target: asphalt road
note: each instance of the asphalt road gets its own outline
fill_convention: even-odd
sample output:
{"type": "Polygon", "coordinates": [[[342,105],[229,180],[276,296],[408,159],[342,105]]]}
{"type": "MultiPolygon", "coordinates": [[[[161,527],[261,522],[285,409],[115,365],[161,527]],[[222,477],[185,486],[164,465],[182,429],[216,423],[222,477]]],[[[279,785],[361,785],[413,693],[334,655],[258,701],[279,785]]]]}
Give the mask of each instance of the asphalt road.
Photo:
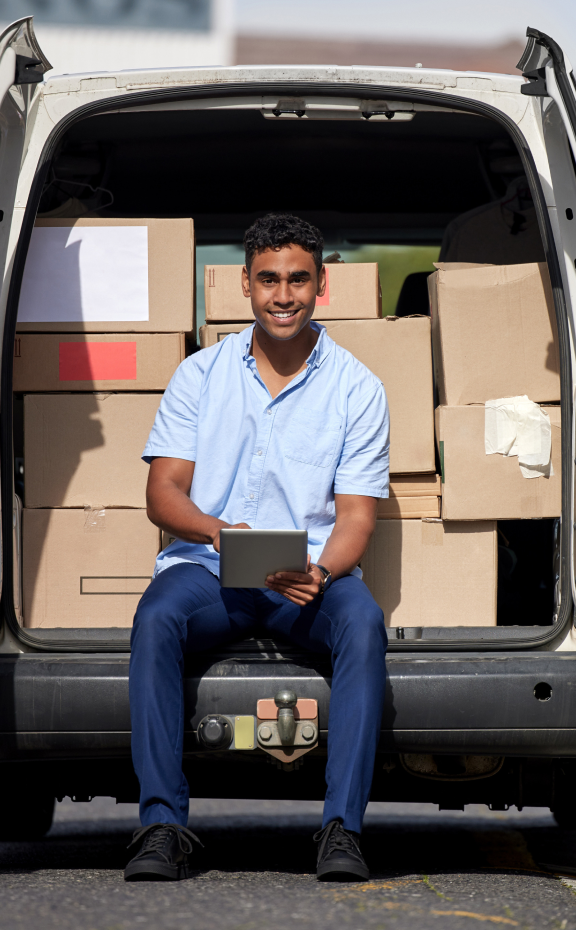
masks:
{"type": "Polygon", "coordinates": [[[478,927],[517,927],[521,930],[576,930],[576,832],[559,831],[547,810],[493,813],[482,807],[468,808],[465,813],[440,813],[431,805],[370,804],[362,845],[373,874],[369,883],[322,885],[315,880],[312,834],[320,825],[320,803],[193,800],[189,825],[206,845],[196,858],[198,870],[192,879],[174,884],[124,884],[122,874],[131,833],[138,825],[135,805],[115,805],[111,799],[97,799],[89,804],[59,803],[52,831],[42,843],[0,843],[0,927],[4,930],[142,930],[272,930],[290,928],[365,930],[455,930],[478,927]],[[574,877],[559,877],[560,869],[546,870],[543,863],[575,869],[574,877]]]}

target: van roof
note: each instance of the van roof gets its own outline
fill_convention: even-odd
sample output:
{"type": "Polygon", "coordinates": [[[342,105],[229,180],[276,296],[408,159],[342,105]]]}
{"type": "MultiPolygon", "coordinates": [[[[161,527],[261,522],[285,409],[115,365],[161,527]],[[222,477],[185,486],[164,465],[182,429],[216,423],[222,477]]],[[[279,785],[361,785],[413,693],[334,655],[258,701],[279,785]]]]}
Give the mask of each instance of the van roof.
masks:
{"type": "Polygon", "coordinates": [[[109,90],[136,91],[157,88],[166,89],[189,85],[211,84],[232,85],[258,83],[285,84],[310,83],[346,85],[346,94],[350,93],[351,85],[383,85],[426,90],[445,90],[452,93],[464,93],[468,90],[519,94],[521,85],[526,81],[519,75],[407,67],[378,67],[326,65],[241,65],[237,66],[193,66],[55,75],[48,76],[42,88],[44,94],[54,94],[109,90]]]}

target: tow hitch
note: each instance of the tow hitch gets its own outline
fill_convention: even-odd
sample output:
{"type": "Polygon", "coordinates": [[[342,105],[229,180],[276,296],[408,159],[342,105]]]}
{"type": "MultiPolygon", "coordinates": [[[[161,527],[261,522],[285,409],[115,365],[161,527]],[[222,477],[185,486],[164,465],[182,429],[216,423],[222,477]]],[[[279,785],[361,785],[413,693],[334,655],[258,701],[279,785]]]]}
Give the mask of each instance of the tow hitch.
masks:
{"type": "Polygon", "coordinates": [[[272,698],[258,700],[257,705],[257,715],[209,714],[200,721],[197,731],[198,740],[204,748],[216,750],[250,750],[258,748],[272,756],[286,768],[318,745],[319,732],[318,721],[318,705],[316,699],[298,698],[295,692],[289,689],[282,689],[272,698]]]}
{"type": "Polygon", "coordinates": [[[259,747],[283,763],[291,763],[318,745],[318,714],[317,701],[313,699],[298,699],[296,693],[288,689],[284,689],[277,693],[274,699],[259,700],[257,706],[257,738],[259,747]]]}

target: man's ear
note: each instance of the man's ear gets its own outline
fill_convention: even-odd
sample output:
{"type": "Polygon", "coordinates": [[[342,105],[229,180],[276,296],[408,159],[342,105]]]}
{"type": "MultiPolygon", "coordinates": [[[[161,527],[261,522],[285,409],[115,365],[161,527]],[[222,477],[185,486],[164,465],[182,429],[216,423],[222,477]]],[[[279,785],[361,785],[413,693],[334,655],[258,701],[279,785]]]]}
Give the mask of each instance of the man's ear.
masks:
{"type": "Polygon", "coordinates": [[[250,291],[250,284],[249,275],[246,266],[243,265],[241,279],[242,277],[242,289],[244,297],[248,298],[251,296],[250,291]]]}
{"type": "Polygon", "coordinates": [[[317,297],[323,297],[325,293],[327,280],[326,275],[326,270],[323,264],[318,276],[318,284],[317,297]]]}

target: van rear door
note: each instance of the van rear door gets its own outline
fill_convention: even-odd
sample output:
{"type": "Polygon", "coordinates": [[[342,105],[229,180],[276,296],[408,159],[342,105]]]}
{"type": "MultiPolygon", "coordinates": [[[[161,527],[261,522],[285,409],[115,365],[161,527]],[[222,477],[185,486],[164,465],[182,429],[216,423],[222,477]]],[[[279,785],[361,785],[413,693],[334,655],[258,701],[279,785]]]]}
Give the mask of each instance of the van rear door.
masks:
{"type": "MultiPolygon", "coordinates": [[[[576,341],[576,83],[572,66],[560,46],[549,36],[533,28],[528,28],[526,48],[517,66],[527,80],[520,90],[523,94],[541,99],[542,127],[550,171],[549,188],[545,193],[564,286],[564,296],[568,307],[572,342],[572,358],[576,341]]],[[[576,550],[576,522],[573,518],[572,551],[570,559],[573,597],[576,598],[575,554],[576,550]]],[[[574,490],[572,481],[572,496],[571,511],[574,515],[574,490]]]]}
{"type": "MultiPolygon", "coordinates": [[[[9,25],[0,35],[0,268],[3,284],[7,281],[5,264],[14,209],[15,194],[21,166],[35,96],[36,86],[43,81],[43,76],[52,66],[39,47],[33,28],[32,17],[25,17],[9,25]]],[[[7,287],[3,287],[0,297],[0,318],[3,323],[7,287]]]]}
{"type": "MultiPolygon", "coordinates": [[[[25,17],[10,24],[0,35],[0,270],[2,285],[0,292],[0,333],[3,328],[8,286],[10,279],[6,264],[14,211],[16,191],[29,125],[36,87],[43,79],[44,75],[52,66],[41,50],[35,36],[31,17],[25,17]]],[[[18,513],[15,502],[15,515],[18,513]]]]}

